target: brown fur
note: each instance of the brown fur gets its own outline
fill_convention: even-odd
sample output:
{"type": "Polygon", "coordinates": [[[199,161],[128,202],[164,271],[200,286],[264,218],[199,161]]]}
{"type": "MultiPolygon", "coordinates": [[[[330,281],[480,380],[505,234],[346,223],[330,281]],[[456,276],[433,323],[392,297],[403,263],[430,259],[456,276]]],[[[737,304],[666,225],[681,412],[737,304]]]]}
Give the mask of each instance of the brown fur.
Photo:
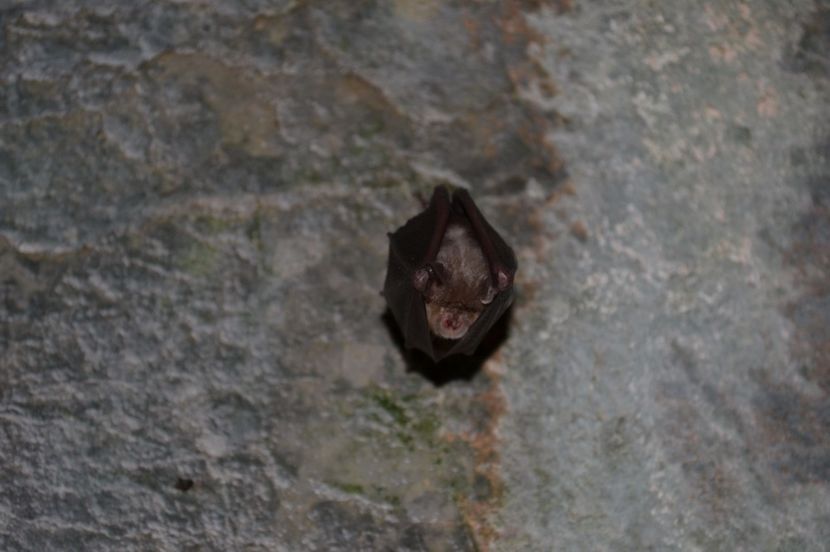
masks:
{"type": "Polygon", "coordinates": [[[425,299],[428,324],[432,333],[437,336],[448,339],[460,339],[478,318],[485,306],[491,302],[496,292],[491,283],[488,266],[480,247],[469,227],[458,223],[453,223],[447,228],[436,259],[438,278],[430,284],[425,294],[425,299]]]}

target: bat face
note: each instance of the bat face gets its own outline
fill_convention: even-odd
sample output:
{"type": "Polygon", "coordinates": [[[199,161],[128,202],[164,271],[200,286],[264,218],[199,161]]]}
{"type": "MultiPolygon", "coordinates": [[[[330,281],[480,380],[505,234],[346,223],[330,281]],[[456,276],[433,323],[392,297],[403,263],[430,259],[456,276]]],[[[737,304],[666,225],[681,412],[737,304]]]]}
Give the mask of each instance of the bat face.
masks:
{"type": "Polygon", "coordinates": [[[513,251],[483,217],[466,191],[458,188],[451,198],[445,187],[437,187],[426,210],[410,220],[390,236],[390,255],[384,294],[390,309],[404,335],[407,347],[422,350],[436,361],[453,354],[472,354],[487,332],[512,302],[512,284],[517,265],[513,251]]]}
{"type": "Polygon", "coordinates": [[[445,339],[459,339],[463,337],[495,295],[496,291],[490,281],[489,270],[486,259],[469,226],[458,221],[447,226],[434,265],[435,277],[428,280],[422,293],[426,309],[428,326],[433,335],[445,339]]]}

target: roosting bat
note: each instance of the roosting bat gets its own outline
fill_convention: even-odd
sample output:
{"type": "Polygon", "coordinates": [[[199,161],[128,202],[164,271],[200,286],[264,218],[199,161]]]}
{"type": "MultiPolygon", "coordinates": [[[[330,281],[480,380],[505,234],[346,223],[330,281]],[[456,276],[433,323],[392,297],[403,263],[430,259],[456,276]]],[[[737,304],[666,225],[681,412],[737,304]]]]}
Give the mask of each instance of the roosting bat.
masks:
{"type": "Polygon", "coordinates": [[[513,297],[513,280],[517,267],[517,262],[513,251],[485,219],[466,190],[457,188],[451,197],[445,186],[437,186],[434,191],[428,207],[390,235],[389,261],[383,294],[393,315],[403,334],[406,347],[420,350],[437,362],[447,356],[457,354],[472,354],[490,329],[511,304],[513,297]]]}

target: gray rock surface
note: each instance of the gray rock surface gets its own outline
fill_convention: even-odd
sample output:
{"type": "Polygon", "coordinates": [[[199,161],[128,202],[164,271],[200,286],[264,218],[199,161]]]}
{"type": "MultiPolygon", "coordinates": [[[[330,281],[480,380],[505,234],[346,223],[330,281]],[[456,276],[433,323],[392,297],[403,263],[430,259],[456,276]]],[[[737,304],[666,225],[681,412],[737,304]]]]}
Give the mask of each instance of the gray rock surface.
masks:
{"type": "Polygon", "coordinates": [[[830,9],[823,2],[557,2],[508,0],[462,3],[433,0],[358,1],[66,2],[5,0],[0,12],[0,550],[825,550],[830,539],[830,9]],[[430,367],[405,354],[378,293],[385,271],[386,235],[419,210],[418,199],[440,182],[466,186],[519,255],[518,298],[510,317],[480,356],[430,367]]]}

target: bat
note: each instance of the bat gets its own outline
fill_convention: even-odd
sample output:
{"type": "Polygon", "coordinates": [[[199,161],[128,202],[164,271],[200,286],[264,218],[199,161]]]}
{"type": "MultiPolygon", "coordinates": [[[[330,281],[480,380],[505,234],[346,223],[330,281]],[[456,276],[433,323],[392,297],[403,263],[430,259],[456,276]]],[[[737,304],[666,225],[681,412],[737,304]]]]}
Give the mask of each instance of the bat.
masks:
{"type": "Polygon", "coordinates": [[[518,266],[514,252],[483,216],[467,191],[461,188],[455,189],[451,195],[445,186],[437,186],[426,209],[411,219],[389,236],[389,258],[383,293],[391,312],[403,335],[406,348],[420,350],[436,362],[448,356],[459,354],[471,355],[489,331],[511,304],[513,299],[513,281],[518,266]]]}

